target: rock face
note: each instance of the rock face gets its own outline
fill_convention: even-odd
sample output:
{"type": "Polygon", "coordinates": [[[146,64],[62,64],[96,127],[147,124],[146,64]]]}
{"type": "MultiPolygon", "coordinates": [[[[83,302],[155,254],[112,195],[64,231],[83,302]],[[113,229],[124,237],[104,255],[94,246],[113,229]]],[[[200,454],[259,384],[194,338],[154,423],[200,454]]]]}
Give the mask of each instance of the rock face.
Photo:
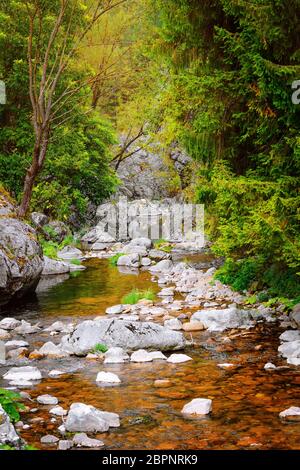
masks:
{"type": "Polygon", "coordinates": [[[251,313],[248,311],[240,310],[235,307],[231,307],[226,309],[216,309],[201,310],[197,312],[192,315],[192,321],[200,321],[204,326],[204,327],[210,331],[223,331],[229,329],[238,328],[244,326],[251,326],[251,313]]]}
{"type": "Polygon", "coordinates": [[[184,337],[181,333],[167,329],[157,324],[148,322],[135,322],[116,319],[100,319],[94,321],[88,320],[78,325],[74,332],[69,335],[62,338],[61,348],[73,354],[79,355],[85,355],[93,349],[99,343],[104,344],[109,347],[119,347],[128,351],[132,351],[140,349],[163,350],[165,351],[183,349],[186,343],[184,337]]]}
{"type": "Polygon", "coordinates": [[[109,429],[109,427],[119,427],[120,424],[118,415],[114,413],[110,413],[101,411],[92,406],[81,403],[75,403],[71,405],[65,424],[66,431],[73,432],[107,432],[109,429]]]}
{"type": "MultiPolygon", "coordinates": [[[[13,216],[7,217],[0,215],[0,306],[6,304],[14,298],[19,298],[30,291],[34,291],[40,279],[43,267],[43,256],[41,247],[37,240],[36,234],[33,228],[13,216]]],[[[0,206],[2,210],[5,207],[0,193],[0,206]]],[[[8,206],[9,211],[11,206],[8,206]]]]}
{"type": "Polygon", "coordinates": [[[9,417],[0,404],[0,444],[6,444],[14,446],[18,445],[20,441],[20,439],[15,430],[13,425],[11,423],[9,417]]]}

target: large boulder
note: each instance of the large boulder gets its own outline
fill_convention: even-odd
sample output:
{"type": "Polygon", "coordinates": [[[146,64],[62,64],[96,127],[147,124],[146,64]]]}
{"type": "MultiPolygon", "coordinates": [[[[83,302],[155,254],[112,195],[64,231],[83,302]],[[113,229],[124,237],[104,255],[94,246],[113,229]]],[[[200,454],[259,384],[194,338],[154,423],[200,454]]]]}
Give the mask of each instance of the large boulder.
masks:
{"type": "Polygon", "coordinates": [[[117,347],[122,348],[127,351],[132,351],[141,349],[160,350],[166,351],[184,349],[186,342],[183,334],[169,329],[157,324],[149,322],[137,322],[115,319],[106,319],[90,320],[85,321],[78,325],[74,332],[62,338],[60,348],[78,356],[85,355],[93,349],[98,343],[103,344],[109,347],[117,347]]]}
{"type": "Polygon", "coordinates": [[[0,217],[0,306],[6,304],[14,298],[19,298],[30,291],[34,291],[41,277],[43,266],[43,254],[34,229],[27,224],[13,216],[9,217],[0,217]]]}
{"type": "Polygon", "coordinates": [[[204,327],[210,331],[223,331],[229,329],[252,326],[252,316],[250,311],[242,310],[235,307],[231,307],[224,309],[213,309],[201,310],[194,313],[191,318],[192,321],[200,321],[204,326],[204,327]]]}
{"type": "Polygon", "coordinates": [[[137,253],[133,253],[135,254],[130,254],[122,256],[118,259],[117,264],[118,266],[122,266],[135,268],[139,268],[141,265],[140,255],[137,253]]]}

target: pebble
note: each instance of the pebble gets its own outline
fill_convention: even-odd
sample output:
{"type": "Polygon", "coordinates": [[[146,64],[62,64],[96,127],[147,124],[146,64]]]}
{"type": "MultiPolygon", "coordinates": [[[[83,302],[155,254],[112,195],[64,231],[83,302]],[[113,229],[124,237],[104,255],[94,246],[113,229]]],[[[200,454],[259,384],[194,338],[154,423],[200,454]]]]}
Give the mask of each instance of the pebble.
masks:
{"type": "Polygon", "coordinates": [[[192,321],[184,324],[183,325],[182,329],[187,332],[200,331],[204,330],[205,328],[202,322],[196,321],[192,321]]]}
{"type": "Polygon", "coordinates": [[[276,369],[276,366],[272,363],[266,363],[264,367],[265,370],[272,370],[276,369]]]}
{"type": "Polygon", "coordinates": [[[205,415],[210,413],[212,409],[212,400],[208,399],[200,398],[196,398],[198,399],[194,399],[183,407],[182,412],[183,414],[194,415],[205,415]]]}
{"type": "Polygon", "coordinates": [[[300,419],[300,407],[297,407],[293,406],[281,412],[279,415],[282,418],[290,418],[294,417],[295,418],[300,419]]]}
{"type": "Polygon", "coordinates": [[[58,442],[59,440],[56,436],[50,435],[45,435],[47,436],[43,436],[40,441],[41,441],[42,444],[54,444],[58,442]]]}
{"type": "Polygon", "coordinates": [[[73,441],[67,440],[60,440],[58,444],[58,450],[68,450],[73,447],[73,441]]]}
{"type": "Polygon", "coordinates": [[[73,442],[77,447],[83,447],[94,448],[103,447],[104,445],[103,441],[96,439],[92,439],[88,437],[86,433],[79,433],[74,435],[73,442]]]}
{"type": "Polygon", "coordinates": [[[49,413],[54,415],[57,416],[61,416],[59,417],[66,416],[68,414],[67,410],[64,409],[60,406],[56,406],[49,410],[49,413]]]}
{"type": "Polygon", "coordinates": [[[56,405],[58,404],[58,400],[56,397],[46,394],[45,395],[41,395],[37,397],[37,401],[39,404],[46,405],[56,405]]]}
{"type": "Polygon", "coordinates": [[[96,379],[96,382],[106,383],[110,383],[114,384],[117,383],[121,383],[121,381],[119,377],[115,374],[109,372],[105,372],[101,371],[103,372],[99,372],[96,379]]]}

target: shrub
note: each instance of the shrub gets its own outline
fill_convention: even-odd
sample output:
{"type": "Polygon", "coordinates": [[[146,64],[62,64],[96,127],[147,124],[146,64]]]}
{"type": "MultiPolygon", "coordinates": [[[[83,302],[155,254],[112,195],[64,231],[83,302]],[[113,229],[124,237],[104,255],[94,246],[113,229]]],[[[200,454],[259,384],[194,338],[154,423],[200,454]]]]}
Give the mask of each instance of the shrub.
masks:
{"type": "Polygon", "coordinates": [[[122,302],[124,304],[130,304],[132,305],[138,303],[138,301],[145,299],[146,300],[153,300],[155,299],[155,295],[152,290],[140,291],[136,289],[135,289],[130,292],[130,293],[123,297],[122,302]]]}
{"type": "Polygon", "coordinates": [[[108,347],[106,345],[99,343],[98,344],[97,343],[93,349],[93,352],[96,353],[101,352],[99,353],[104,353],[108,351],[108,347]]]}
{"type": "Polygon", "coordinates": [[[12,422],[16,422],[20,420],[20,416],[19,411],[21,411],[25,409],[24,405],[21,402],[21,397],[18,393],[12,392],[12,391],[0,388],[0,403],[12,422]]]}
{"type": "Polygon", "coordinates": [[[227,259],[222,267],[215,273],[215,278],[219,280],[225,284],[230,285],[235,290],[241,292],[250,288],[250,287],[257,278],[262,266],[262,261],[258,259],[254,258],[250,258],[242,260],[236,262],[231,259],[227,259]]]}

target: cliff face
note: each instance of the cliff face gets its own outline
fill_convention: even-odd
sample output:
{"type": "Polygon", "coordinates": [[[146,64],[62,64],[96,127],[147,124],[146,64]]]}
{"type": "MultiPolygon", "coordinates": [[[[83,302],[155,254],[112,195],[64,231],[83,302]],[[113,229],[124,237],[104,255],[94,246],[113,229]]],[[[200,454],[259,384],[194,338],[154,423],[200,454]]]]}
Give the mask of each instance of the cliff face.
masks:
{"type": "Polygon", "coordinates": [[[30,291],[35,290],[41,275],[44,261],[41,247],[37,239],[36,233],[32,227],[17,218],[15,205],[6,194],[0,188],[0,307],[6,304],[14,298],[19,298],[30,291]]]}

